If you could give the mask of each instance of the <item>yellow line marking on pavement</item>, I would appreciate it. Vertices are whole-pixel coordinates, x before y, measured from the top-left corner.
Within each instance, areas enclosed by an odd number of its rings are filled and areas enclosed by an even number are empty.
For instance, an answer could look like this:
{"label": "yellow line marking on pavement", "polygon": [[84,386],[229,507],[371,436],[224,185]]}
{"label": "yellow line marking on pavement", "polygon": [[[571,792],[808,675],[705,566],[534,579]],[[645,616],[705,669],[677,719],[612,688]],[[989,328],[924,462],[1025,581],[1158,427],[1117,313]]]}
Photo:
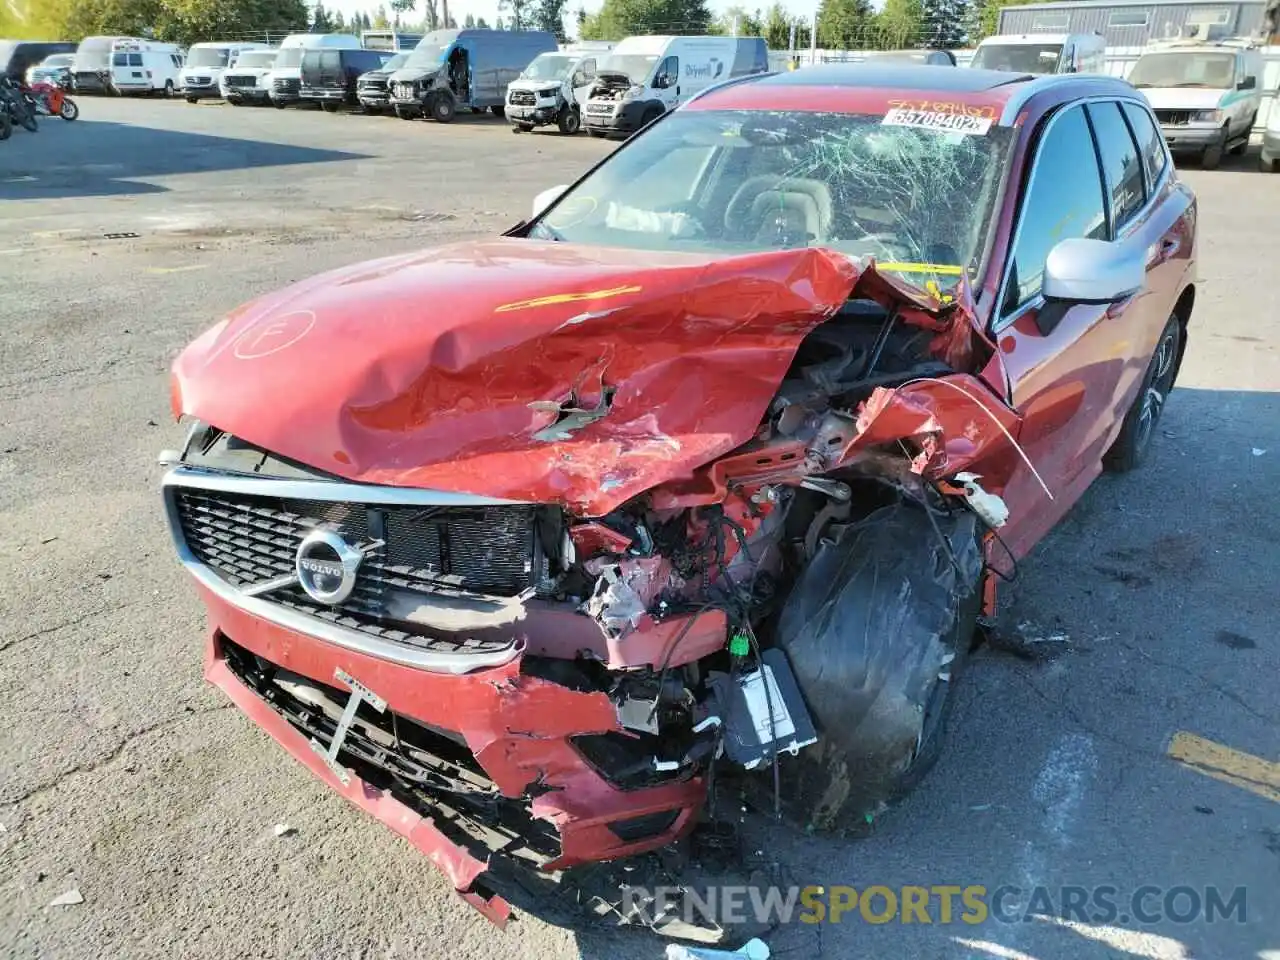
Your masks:
{"label": "yellow line marking on pavement", "polygon": [[1280,763],[1265,760],[1184,731],[1179,731],[1173,737],[1167,749],[1167,755],[1190,769],[1215,779],[1240,787],[1275,803],[1280,803]]}
{"label": "yellow line marking on pavement", "polygon": [[199,270],[207,268],[208,264],[195,264],[186,266],[170,267],[152,267],[146,268],[146,272],[150,274],[171,274]]}

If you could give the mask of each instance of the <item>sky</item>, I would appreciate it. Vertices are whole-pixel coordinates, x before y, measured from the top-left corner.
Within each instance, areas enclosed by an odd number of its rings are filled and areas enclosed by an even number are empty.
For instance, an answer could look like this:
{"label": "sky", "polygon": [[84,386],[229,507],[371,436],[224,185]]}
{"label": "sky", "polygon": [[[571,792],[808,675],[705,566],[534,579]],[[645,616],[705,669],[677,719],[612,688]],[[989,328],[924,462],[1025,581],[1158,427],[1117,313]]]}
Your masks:
{"label": "sky", "polygon": [[[460,24],[467,14],[485,18],[491,25],[499,14],[497,0],[449,0],[449,12]],[[378,5],[377,0],[325,0],[326,10],[340,10],[346,17],[358,11],[373,12]],[[732,6],[742,6],[752,10],[757,6],[765,8],[771,5],[771,0],[709,0],[710,8],[715,15]],[[795,15],[811,18],[816,11],[819,0],[782,0],[784,6]],[[580,5],[590,13],[600,8],[601,0],[569,0],[565,7],[569,13],[567,24],[572,29],[572,17]],[[409,14],[407,18],[410,22],[421,21],[421,4],[418,12]]]}

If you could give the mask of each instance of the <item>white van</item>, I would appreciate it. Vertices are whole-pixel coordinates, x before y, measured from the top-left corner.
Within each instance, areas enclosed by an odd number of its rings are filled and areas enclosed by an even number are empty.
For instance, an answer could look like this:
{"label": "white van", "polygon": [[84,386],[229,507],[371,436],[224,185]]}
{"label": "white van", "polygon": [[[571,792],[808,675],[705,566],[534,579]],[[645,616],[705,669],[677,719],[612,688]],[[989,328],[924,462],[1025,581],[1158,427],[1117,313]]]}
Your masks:
{"label": "white van", "polygon": [[277,58],[277,51],[274,47],[258,50],[248,50],[236,55],[219,77],[219,91],[223,100],[234,106],[245,104],[265,105],[270,102],[270,76]]}
{"label": "white van", "polygon": [[632,133],[709,87],[740,76],[768,72],[768,50],[763,38],[689,36],[636,36],[623,39],[598,66],[596,82],[590,87],[583,115],[584,125],[590,134],[597,137]]}
{"label": "white van", "polygon": [[184,64],[183,48],[176,44],[134,40],[119,40],[114,43],[112,49],[110,80],[113,90],[119,94],[161,93],[168,98],[175,95],[179,85],[179,76]]}
{"label": "white van", "polygon": [[1061,74],[1072,73],[1105,74],[1105,40],[1101,34],[1087,34],[1039,34],[1001,35],[989,37],[980,42],[970,63],[969,67],[1006,71],[1024,74]]}
{"label": "white van", "polygon": [[324,48],[335,49],[362,49],[360,38],[350,34],[294,34],[286,37],[280,44],[274,67],[267,79],[270,101],[276,107],[282,109],[288,105],[300,101],[301,67],[303,56],[308,49]]}
{"label": "white van", "polygon": [[121,36],[90,36],[83,39],[77,48],[72,65],[73,89],[78,93],[105,93],[111,90],[112,51],[114,44],[120,41],[135,41],[141,43],[146,42],[142,38]]}
{"label": "white van", "polygon": [[235,43],[203,42],[192,45],[188,50],[184,66],[179,75],[179,87],[188,103],[196,103],[199,99],[220,97],[219,83],[221,74],[240,53],[250,50],[270,49],[265,43]]}
{"label": "white van", "polygon": [[1203,168],[1212,169],[1219,165],[1224,153],[1242,154],[1247,150],[1250,134],[1262,104],[1263,52],[1249,40],[1206,41],[1191,39],[1151,43],[1130,69],[1127,79],[1148,98],[1172,153],[1198,154]]}
{"label": "white van", "polygon": [[1280,108],[1276,105],[1278,101],[1274,100],[1269,111],[1267,123],[1263,135],[1262,149],[1260,155],[1260,170],[1265,173],[1273,173],[1280,172]]}
{"label": "white van", "polygon": [[615,46],[613,42],[602,41],[564,45],[557,51],[539,54],[508,88],[504,113],[515,132],[529,132],[535,127],[556,123],[561,133],[575,135],[581,127],[581,108],[590,87],[595,79],[599,60]]}

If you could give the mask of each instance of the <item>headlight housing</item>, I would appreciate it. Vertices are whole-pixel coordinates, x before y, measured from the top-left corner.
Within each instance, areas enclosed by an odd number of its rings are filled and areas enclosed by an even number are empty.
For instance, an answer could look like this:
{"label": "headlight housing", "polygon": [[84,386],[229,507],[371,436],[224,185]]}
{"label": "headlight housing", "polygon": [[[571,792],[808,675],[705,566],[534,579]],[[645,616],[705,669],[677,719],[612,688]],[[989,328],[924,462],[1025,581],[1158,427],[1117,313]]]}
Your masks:
{"label": "headlight housing", "polygon": [[1216,109],[1204,110],[1192,111],[1191,118],[1193,122],[1213,123],[1216,124],[1222,122],[1223,118],[1223,111]]}
{"label": "headlight housing", "polygon": [[639,97],[643,94],[645,87],[641,84],[634,84],[627,89],[622,98],[625,101],[630,101]]}
{"label": "headlight housing", "polygon": [[538,95],[541,97],[554,97],[558,93],[560,88],[558,87],[549,87],[538,90]]}

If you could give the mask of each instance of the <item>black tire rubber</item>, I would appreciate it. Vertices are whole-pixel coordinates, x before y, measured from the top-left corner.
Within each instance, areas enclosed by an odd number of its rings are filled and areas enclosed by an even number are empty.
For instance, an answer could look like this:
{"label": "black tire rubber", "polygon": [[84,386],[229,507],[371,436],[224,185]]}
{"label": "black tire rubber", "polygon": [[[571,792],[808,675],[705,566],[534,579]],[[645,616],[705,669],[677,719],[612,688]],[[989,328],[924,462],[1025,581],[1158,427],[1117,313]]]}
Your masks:
{"label": "black tire rubber", "polygon": [[441,92],[434,95],[428,105],[428,113],[431,118],[440,123],[452,123],[456,117],[457,106],[451,94]]}
{"label": "black tire rubber", "polygon": [[330,113],[337,113],[339,108],[337,104],[325,101],[321,101],[320,105],[323,112]]}
{"label": "black tire rubber", "polygon": [[1280,172],[1280,163],[1273,159],[1268,160],[1260,156],[1259,161],[1259,170],[1263,173],[1275,173]]}
{"label": "black tire rubber", "polygon": [[287,104],[278,100],[272,99],[270,102],[272,106],[277,109],[282,110],[286,108]]}
{"label": "black tire rubber", "polygon": [[525,133],[532,132],[534,128],[532,124],[522,123],[513,124],[512,129],[513,133]]}
{"label": "black tire rubber", "polygon": [[492,114],[497,117],[501,118],[505,118],[505,106],[500,105],[496,106],[493,106],[489,108]]}
{"label": "black tire rubber", "polygon": [[415,116],[407,109],[398,105],[393,108],[395,116],[399,119],[404,120],[412,120]]}
{"label": "black tire rubber", "polygon": [[[1142,465],[1149,451],[1161,414],[1176,380],[1184,333],[1182,321],[1176,314],[1171,316],[1161,334],[1142,381],[1139,391],[1127,413],[1120,433],[1104,457],[1104,464],[1111,471],[1121,473],[1131,471]],[[1148,415],[1146,408],[1149,403],[1154,403],[1154,410]],[[1154,388],[1159,394],[1159,399],[1149,394]]]}
{"label": "black tire rubber", "polygon": [[30,132],[34,133],[38,131],[38,121],[34,112],[29,109],[24,109],[22,114],[19,118],[19,122],[24,129]]}
{"label": "black tire rubber", "polygon": [[602,139],[607,137],[609,134],[605,131],[590,129],[588,131],[589,136],[593,138]]}
{"label": "black tire rubber", "polygon": [[198,98],[188,96],[185,99],[188,104],[198,104]]}
{"label": "black tire rubber", "polygon": [[1216,142],[1205,149],[1201,158],[1201,168],[1205,170],[1215,170],[1220,166],[1225,150],[1228,137],[1228,127],[1224,125]]}
{"label": "black tire rubber", "polygon": [[557,124],[561,134],[571,136],[575,135],[581,130],[581,116],[577,109],[570,107],[566,107],[557,119]]}
{"label": "black tire rubber", "polygon": [[78,105],[69,97],[65,97],[63,101],[59,115],[61,118],[69,122],[78,119],[79,113]]}
{"label": "black tire rubber", "polygon": [[12,122],[7,110],[0,107],[0,141],[8,140],[12,134]]}
{"label": "black tire rubber", "polygon": [[640,124],[636,132],[642,129],[661,117],[664,111],[659,107],[654,106],[647,109],[642,115]]}
{"label": "black tire rubber", "polygon": [[166,81],[163,90],[163,95],[166,99],[170,99],[174,97],[176,92],[175,87],[172,81]]}

